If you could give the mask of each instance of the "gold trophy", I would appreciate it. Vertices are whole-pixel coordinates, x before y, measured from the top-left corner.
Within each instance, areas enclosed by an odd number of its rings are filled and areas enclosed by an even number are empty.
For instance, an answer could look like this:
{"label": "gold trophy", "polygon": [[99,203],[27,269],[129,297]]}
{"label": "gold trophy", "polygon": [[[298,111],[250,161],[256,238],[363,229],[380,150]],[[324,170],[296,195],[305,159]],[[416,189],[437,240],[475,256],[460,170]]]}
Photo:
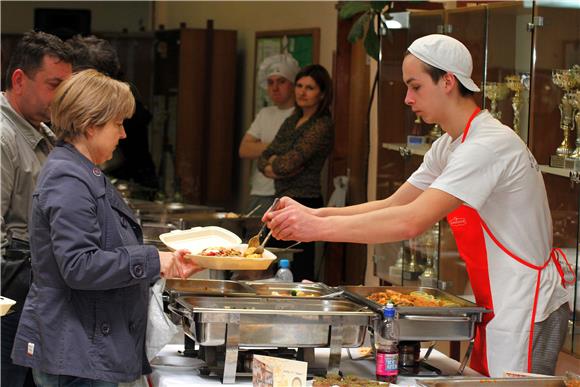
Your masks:
{"label": "gold trophy", "polygon": [[502,100],[506,98],[509,92],[509,90],[505,83],[497,82],[489,82],[484,85],[484,89],[485,95],[491,102],[490,114],[497,119],[501,119],[501,111],[496,111],[497,107],[497,102]]}
{"label": "gold trophy", "polygon": [[[566,161],[565,165],[567,169],[568,168],[576,170],[580,170],[580,90],[576,90],[575,95],[573,102],[574,106],[576,110],[575,119],[575,125],[577,134],[576,143],[576,148]],[[580,85],[580,71],[578,71],[578,77],[577,84]]]}
{"label": "gold trophy", "polygon": [[550,166],[562,168],[565,167],[565,158],[570,157],[574,150],[570,138],[571,133],[574,128],[574,117],[576,109],[574,105],[575,99],[575,93],[571,91],[577,85],[576,73],[575,69],[561,69],[552,71],[552,79],[554,84],[564,90],[564,94],[559,105],[560,115],[560,127],[563,132],[563,139],[556,151],[556,155],[552,155],[550,159]]}
{"label": "gold trophy", "polygon": [[404,263],[403,272],[403,280],[414,281],[418,279],[423,269],[418,263],[416,255],[417,243],[418,242],[414,239],[409,240],[410,253],[410,257],[408,263]]}
{"label": "gold trophy", "polygon": [[438,139],[442,135],[442,131],[441,127],[437,124],[434,124],[430,130],[428,136],[430,144],[431,143],[432,143]]}
{"label": "gold trophy", "polygon": [[426,260],[425,265],[425,269],[419,277],[420,282],[421,286],[430,287],[437,287],[438,280],[436,271],[434,261],[437,255],[436,243],[435,242],[438,238],[438,230],[434,228],[428,232],[424,237],[424,248]]}
{"label": "gold trophy", "polygon": [[403,267],[404,263],[403,263],[405,255],[405,250],[403,245],[401,245],[395,265],[390,266],[389,269],[389,276],[400,279],[402,277]]}
{"label": "gold trophy", "polygon": [[[576,88],[572,101],[573,106],[576,111],[574,118],[577,138],[575,142],[576,148],[569,157],[569,160],[566,160],[566,167],[569,168],[579,170],[580,168],[580,90]],[[574,65],[572,69],[573,76],[575,77],[575,83],[576,87],[580,87],[580,65]]]}
{"label": "gold trophy", "polygon": [[510,75],[505,77],[506,84],[508,89],[514,92],[514,96],[512,98],[512,106],[514,114],[513,123],[513,128],[514,132],[520,136],[520,108],[523,101],[522,92],[527,88],[524,82],[524,78],[517,75]]}

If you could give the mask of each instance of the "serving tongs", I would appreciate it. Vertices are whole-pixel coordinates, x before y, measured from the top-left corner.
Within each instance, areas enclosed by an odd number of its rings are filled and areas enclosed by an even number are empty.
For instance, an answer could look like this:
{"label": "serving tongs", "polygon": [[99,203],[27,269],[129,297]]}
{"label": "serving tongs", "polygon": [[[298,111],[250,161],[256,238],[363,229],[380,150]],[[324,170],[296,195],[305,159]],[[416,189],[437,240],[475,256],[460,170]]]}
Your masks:
{"label": "serving tongs", "polygon": [[[271,229],[262,243],[260,243],[260,237],[266,226],[266,223],[264,222],[258,233],[252,237],[248,241],[248,248],[252,247],[255,248],[254,254],[259,254],[263,253],[265,244],[271,236],[272,231]],[[267,213],[273,209],[275,210],[280,198],[275,198],[272,204],[265,213]]]}

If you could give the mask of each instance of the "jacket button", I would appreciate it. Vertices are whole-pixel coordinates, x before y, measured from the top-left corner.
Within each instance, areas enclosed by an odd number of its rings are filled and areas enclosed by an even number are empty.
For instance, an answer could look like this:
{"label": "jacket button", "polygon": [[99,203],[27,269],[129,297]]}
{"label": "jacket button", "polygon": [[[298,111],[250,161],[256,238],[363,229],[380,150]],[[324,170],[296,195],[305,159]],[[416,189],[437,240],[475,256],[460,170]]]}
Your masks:
{"label": "jacket button", "polygon": [[108,323],[102,323],[101,326],[101,331],[104,336],[106,336],[110,334],[110,327]]}
{"label": "jacket button", "polygon": [[143,276],[143,266],[139,264],[134,266],[134,272],[137,277],[139,277]]}
{"label": "jacket button", "polygon": [[129,330],[130,332],[134,332],[136,328],[136,326],[134,322],[131,322],[129,325]]}

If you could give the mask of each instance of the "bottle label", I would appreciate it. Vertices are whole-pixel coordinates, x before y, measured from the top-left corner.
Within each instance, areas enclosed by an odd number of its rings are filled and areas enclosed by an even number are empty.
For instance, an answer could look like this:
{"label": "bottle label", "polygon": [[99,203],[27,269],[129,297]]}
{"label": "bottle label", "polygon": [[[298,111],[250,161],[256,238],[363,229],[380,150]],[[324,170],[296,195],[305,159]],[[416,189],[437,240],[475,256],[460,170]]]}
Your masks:
{"label": "bottle label", "polygon": [[389,376],[398,375],[398,353],[392,353],[376,352],[376,375],[383,376]]}

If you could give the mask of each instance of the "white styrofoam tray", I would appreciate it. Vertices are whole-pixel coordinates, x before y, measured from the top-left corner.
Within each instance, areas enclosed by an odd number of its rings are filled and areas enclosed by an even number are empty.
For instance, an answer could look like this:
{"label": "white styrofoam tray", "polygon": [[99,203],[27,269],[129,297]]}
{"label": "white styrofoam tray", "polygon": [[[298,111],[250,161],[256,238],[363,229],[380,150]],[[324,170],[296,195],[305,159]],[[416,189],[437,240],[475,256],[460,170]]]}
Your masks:
{"label": "white styrofoam tray", "polygon": [[265,249],[262,258],[228,257],[203,256],[198,254],[204,249],[210,247],[218,247],[237,248],[243,252],[247,248],[247,244],[241,244],[241,239],[235,234],[230,231],[220,227],[215,226],[197,227],[186,230],[177,230],[159,235],[159,239],[170,248],[174,250],[183,249],[189,250],[192,253],[185,256],[195,261],[199,266],[210,269],[221,270],[264,270],[268,268],[272,262],[276,260],[276,256]]}

